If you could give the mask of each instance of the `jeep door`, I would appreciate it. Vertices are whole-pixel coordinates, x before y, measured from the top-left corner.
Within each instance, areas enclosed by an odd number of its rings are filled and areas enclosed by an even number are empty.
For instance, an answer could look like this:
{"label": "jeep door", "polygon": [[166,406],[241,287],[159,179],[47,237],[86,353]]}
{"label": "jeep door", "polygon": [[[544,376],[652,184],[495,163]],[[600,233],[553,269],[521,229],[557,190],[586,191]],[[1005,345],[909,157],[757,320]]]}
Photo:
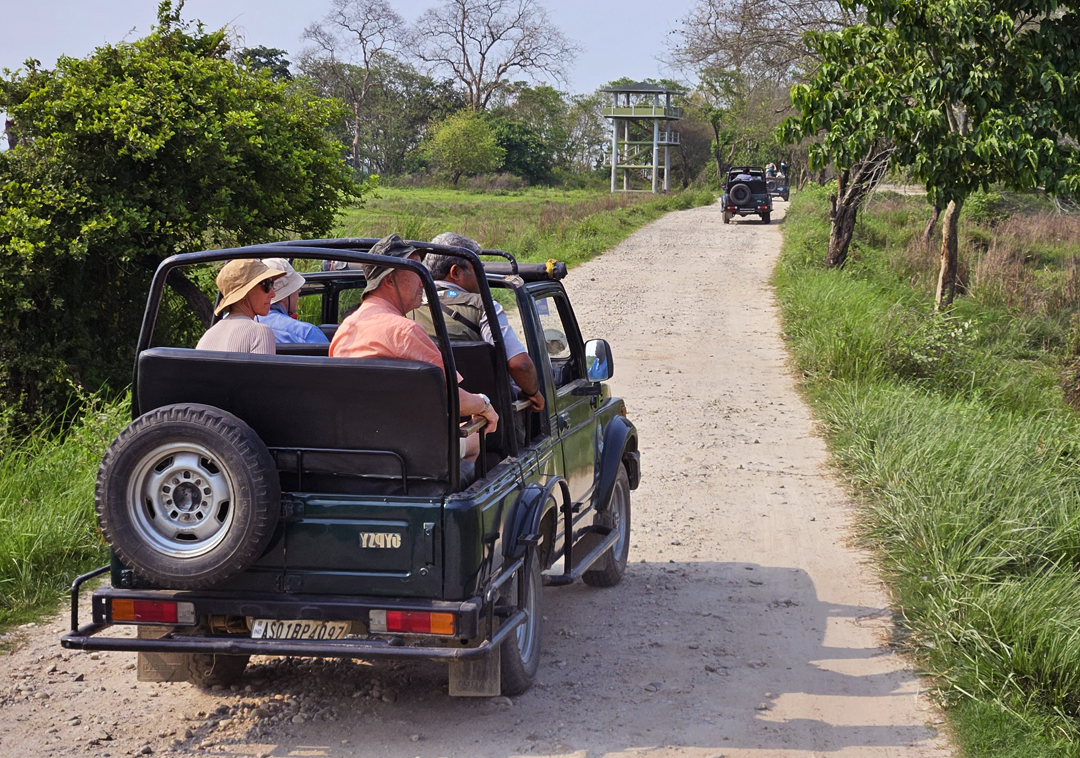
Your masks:
{"label": "jeep door", "polygon": [[561,443],[565,477],[569,485],[572,499],[576,503],[588,501],[594,486],[598,443],[595,411],[599,398],[594,395],[580,394],[590,386],[585,378],[585,363],[584,350],[576,320],[566,295],[559,284],[544,283],[530,290],[540,329],[541,370],[545,375],[548,388],[547,407],[552,433],[557,433]]}

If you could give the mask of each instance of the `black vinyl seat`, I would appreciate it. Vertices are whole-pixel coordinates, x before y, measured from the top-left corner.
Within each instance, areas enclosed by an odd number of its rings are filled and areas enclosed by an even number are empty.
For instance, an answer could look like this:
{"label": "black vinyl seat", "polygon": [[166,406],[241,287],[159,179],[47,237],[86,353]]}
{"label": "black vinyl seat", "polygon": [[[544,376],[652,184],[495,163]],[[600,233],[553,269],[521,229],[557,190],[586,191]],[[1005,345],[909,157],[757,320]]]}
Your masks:
{"label": "black vinyl seat", "polygon": [[248,423],[275,455],[284,491],[360,494],[403,494],[438,497],[449,492],[447,399],[443,373],[437,366],[422,362],[381,359],[346,359],[304,355],[261,355],[154,347],[139,354],[137,401],[142,413],[173,403],[200,403],[224,409]]}

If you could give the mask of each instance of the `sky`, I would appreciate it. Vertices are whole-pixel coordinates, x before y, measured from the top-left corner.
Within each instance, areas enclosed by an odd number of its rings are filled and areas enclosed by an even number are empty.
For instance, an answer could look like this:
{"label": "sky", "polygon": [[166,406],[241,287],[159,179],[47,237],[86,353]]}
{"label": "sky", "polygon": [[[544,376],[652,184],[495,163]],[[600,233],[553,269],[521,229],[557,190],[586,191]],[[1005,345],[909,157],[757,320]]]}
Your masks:
{"label": "sky", "polygon": [[[696,2],[692,0],[539,0],[557,26],[586,49],[571,68],[571,80],[558,87],[573,93],[590,92],[606,82],[625,76],[637,80],[674,74],[660,62],[668,35]],[[38,59],[48,69],[60,54],[82,58],[101,45],[144,37],[156,17],[157,0],[0,0],[0,68],[18,69],[29,56]],[[287,51],[294,56],[304,46],[299,39],[304,28],[324,15],[330,4],[325,0],[188,0],[183,9],[183,18],[202,20],[209,28],[231,27],[238,32],[245,47],[262,45]],[[410,22],[424,10],[437,4],[438,0],[390,0],[392,6]]]}

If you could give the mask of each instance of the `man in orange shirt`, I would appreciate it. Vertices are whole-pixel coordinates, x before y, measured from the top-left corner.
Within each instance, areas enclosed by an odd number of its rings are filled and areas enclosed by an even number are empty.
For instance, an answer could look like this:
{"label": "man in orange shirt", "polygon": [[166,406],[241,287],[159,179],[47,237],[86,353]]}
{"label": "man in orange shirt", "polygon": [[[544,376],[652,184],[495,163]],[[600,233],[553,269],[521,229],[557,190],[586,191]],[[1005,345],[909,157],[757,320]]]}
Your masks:
{"label": "man in orange shirt", "polygon": [[[337,330],[329,348],[329,356],[352,358],[376,357],[429,362],[445,370],[441,353],[422,326],[404,315],[422,304],[423,286],[419,275],[407,269],[393,269],[382,265],[364,264],[363,268],[367,282],[359,309],[344,320]],[[499,418],[486,395],[470,393],[458,387],[459,410],[462,415],[482,416],[487,420],[486,433],[496,431]],[[421,257],[417,249],[406,243],[395,233],[377,242],[371,249],[371,253],[420,261]],[[479,454],[479,435],[475,434],[462,441],[460,451],[463,458],[474,462]]]}

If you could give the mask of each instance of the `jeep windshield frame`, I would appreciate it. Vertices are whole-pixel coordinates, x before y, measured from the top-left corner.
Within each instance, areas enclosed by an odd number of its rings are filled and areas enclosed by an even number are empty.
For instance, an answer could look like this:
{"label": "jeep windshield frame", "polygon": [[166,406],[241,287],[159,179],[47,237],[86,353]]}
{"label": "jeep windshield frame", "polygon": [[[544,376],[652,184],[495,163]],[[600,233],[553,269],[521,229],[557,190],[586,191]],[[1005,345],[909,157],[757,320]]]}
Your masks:
{"label": "jeep windshield frame", "polygon": [[[451,492],[460,489],[459,418],[458,386],[456,365],[433,277],[423,263],[406,258],[377,255],[369,252],[378,239],[323,239],[288,241],[217,250],[178,254],[161,261],[153,277],[136,349],[132,383],[132,419],[142,415],[138,400],[139,356],[151,346],[168,276],[173,270],[186,266],[205,264],[242,258],[282,257],[283,248],[288,250],[288,257],[312,260],[340,260],[349,263],[382,265],[392,269],[411,270],[420,277],[436,334],[435,341],[442,355],[447,398],[448,420],[448,460]],[[472,251],[457,247],[409,241],[420,253],[438,253],[463,258],[470,263],[476,276],[483,305],[490,323],[496,323],[494,304],[481,260]],[[509,379],[501,330],[492,329],[495,350],[502,360],[496,361],[500,387],[505,383],[509,394]]]}

